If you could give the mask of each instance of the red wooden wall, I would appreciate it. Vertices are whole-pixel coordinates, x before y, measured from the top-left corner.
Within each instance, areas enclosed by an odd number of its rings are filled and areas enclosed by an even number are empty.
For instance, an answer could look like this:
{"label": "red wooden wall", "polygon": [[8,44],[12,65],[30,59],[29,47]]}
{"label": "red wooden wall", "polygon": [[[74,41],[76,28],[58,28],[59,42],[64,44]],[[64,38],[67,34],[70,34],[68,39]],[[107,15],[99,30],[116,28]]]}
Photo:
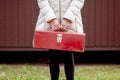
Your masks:
{"label": "red wooden wall", "polygon": [[[86,50],[120,50],[120,8],[120,0],[86,0],[85,3],[83,10],[82,8],[82,13],[84,28],[84,30],[87,36],[86,37]],[[32,42],[35,24],[36,23],[39,10],[36,0],[0,0],[0,51],[3,50],[36,50],[32,48]]]}
{"label": "red wooden wall", "polygon": [[2,50],[11,49],[26,49],[30,48],[31,50],[32,46],[32,41],[34,29],[36,21],[38,14],[38,7],[36,1],[37,0],[0,0],[0,29],[1,27],[0,32],[0,46]]}
{"label": "red wooden wall", "polygon": [[96,50],[94,49],[99,50],[120,50],[120,8],[119,10],[120,6],[120,0],[86,0],[86,1],[83,11],[83,19],[84,23],[85,31],[87,35],[86,47],[89,49]]}

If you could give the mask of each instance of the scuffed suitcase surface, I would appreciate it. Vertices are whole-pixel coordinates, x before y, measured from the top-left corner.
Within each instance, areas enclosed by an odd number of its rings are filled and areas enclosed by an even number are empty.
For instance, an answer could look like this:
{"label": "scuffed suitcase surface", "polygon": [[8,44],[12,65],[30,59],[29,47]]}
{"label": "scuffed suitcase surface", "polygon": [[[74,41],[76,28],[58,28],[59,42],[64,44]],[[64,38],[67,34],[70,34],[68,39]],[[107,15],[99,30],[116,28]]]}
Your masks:
{"label": "scuffed suitcase surface", "polygon": [[84,52],[85,42],[85,34],[71,33],[67,32],[63,32],[49,31],[36,31],[35,33],[34,44],[34,48],[40,48],[51,49],[62,50],[71,51]]}

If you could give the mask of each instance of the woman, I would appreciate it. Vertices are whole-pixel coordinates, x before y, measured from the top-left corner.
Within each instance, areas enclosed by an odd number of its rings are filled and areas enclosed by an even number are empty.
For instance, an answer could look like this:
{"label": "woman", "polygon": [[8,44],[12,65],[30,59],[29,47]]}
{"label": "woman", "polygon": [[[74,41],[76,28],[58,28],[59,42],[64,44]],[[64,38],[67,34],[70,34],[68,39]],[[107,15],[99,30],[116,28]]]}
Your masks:
{"label": "woman", "polygon": [[[83,33],[83,27],[81,15],[81,10],[84,4],[84,0],[37,0],[39,8],[40,8],[40,10],[35,30],[37,31],[44,30],[51,30],[64,31],[80,33]],[[74,80],[74,60],[73,53],[72,53],[69,51],[50,50],[51,54],[50,52],[50,68],[51,80],[58,80],[59,76],[59,58],[62,58],[64,63],[65,68],[65,72],[67,80]]]}

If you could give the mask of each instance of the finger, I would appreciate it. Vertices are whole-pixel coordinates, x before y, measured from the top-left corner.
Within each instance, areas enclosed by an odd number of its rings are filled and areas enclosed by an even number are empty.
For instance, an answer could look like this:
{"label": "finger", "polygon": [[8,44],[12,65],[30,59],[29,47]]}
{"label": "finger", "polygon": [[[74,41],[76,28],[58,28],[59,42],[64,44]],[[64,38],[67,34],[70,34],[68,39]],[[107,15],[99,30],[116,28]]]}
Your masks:
{"label": "finger", "polygon": [[66,29],[70,29],[70,25],[67,25]]}
{"label": "finger", "polygon": [[54,30],[58,30],[58,28],[56,26]]}
{"label": "finger", "polygon": [[55,30],[59,30],[60,28],[60,24],[56,24],[58,25],[55,25]]}
{"label": "finger", "polygon": [[63,28],[65,29],[69,28],[68,27],[67,23],[66,26],[65,24]]}
{"label": "finger", "polygon": [[61,30],[65,31],[63,30],[66,30],[66,26],[64,24],[61,29]]}
{"label": "finger", "polygon": [[55,28],[53,29],[57,30],[58,29],[58,25],[55,25]]}
{"label": "finger", "polygon": [[59,30],[61,27],[61,25],[59,23],[57,27],[58,27]]}
{"label": "finger", "polygon": [[54,28],[56,27],[52,27],[52,30],[56,29]]}
{"label": "finger", "polygon": [[66,25],[62,25],[62,29],[64,29]]}

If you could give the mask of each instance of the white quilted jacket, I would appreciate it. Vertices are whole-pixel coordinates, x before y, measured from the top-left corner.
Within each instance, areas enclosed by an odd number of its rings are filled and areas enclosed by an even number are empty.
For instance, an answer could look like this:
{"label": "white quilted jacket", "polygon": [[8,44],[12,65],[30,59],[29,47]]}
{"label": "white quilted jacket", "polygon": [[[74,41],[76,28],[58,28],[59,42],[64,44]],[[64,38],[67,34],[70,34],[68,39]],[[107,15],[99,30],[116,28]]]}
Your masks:
{"label": "white quilted jacket", "polygon": [[72,23],[71,24],[70,29],[74,31],[79,33],[83,33],[83,27],[81,14],[81,10],[84,4],[84,0],[37,0],[39,8],[40,8],[39,14],[35,29],[36,31],[43,30],[49,30],[51,28],[48,22],[52,19],[57,18],[61,24],[62,19],[65,18],[69,19]]}

